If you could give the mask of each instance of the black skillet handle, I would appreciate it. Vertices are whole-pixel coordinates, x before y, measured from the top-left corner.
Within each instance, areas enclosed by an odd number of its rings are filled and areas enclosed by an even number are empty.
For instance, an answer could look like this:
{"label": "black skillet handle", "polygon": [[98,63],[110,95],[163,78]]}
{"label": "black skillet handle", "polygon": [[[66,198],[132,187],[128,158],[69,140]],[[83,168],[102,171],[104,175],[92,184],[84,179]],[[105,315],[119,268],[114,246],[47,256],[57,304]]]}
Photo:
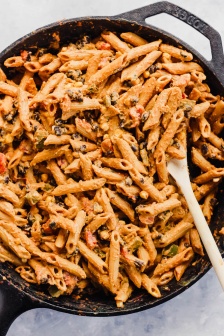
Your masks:
{"label": "black skillet handle", "polygon": [[224,73],[223,69],[224,65],[224,59],[222,43],[221,37],[219,33],[213,28],[205,22],[200,19],[196,16],[184,9],[169,2],[165,1],[161,1],[147,6],[124,13],[119,15],[119,18],[124,19],[130,21],[136,21],[137,23],[145,25],[145,19],[152,16],[159,14],[164,13],[168,14],[182,21],[191,26],[202,34],[209,39],[211,48],[212,60],[205,62],[212,68],[219,79],[224,86]]}
{"label": "black skillet handle", "polygon": [[5,336],[8,330],[15,319],[17,317],[24,312],[31,309],[31,308],[35,308],[32,300],[23,293],[10,284],[6,281],[4,279],[0,274],[0,336]]}

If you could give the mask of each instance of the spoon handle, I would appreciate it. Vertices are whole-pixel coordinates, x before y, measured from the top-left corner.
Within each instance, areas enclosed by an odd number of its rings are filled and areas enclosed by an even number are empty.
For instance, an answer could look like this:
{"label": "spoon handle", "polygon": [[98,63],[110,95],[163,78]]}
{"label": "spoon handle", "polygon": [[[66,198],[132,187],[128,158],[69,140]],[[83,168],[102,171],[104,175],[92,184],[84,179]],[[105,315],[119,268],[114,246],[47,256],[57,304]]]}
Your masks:
{"label": "spoon handle", "polygon": [[213,236],[206,221],[200,206],[197,201],[191,187],[189,183],[181,183],[181,189],[184,195],[188,205],[189,209],[194,220],[195,225],[198,231],[207,253],[210,260],[213,266],[218,278],[224,291],[224,262],[215,241]]}

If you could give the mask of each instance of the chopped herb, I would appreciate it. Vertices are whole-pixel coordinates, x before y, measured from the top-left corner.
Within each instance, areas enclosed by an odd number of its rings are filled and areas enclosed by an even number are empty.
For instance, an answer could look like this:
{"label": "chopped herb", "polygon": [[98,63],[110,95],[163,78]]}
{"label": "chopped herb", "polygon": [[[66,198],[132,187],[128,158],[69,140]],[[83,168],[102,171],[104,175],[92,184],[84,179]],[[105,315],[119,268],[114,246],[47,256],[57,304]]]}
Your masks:
{"label": "chopped herb", "polygon": [[168,246],[163,249],[162,254],[162,255],[167,257],[171,257],[175,256],[178,252],[178,245],[174,244],[170,245],[172,246]]}

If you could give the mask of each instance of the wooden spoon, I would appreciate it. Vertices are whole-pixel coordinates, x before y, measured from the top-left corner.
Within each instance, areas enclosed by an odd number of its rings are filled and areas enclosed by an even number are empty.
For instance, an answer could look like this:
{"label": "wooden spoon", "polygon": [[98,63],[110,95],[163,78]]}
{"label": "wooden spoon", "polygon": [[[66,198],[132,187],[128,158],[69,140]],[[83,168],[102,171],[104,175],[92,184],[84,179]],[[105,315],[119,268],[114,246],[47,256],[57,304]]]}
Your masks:
{"label": "wooden spoon", "polygon": [[182,192],[185,198],[189,208],[189,210],[194,220],[194,223],[198,231],[208,256],[224,291],[224,262],[221,255],[213,236],[206,221],[200,206],[197,201],[192,189],[188,169],[187,158],[185,158],[180,160],[176,159],[172,159],[168,162],[167,167],[168,171],[171,175],[176,181]]}

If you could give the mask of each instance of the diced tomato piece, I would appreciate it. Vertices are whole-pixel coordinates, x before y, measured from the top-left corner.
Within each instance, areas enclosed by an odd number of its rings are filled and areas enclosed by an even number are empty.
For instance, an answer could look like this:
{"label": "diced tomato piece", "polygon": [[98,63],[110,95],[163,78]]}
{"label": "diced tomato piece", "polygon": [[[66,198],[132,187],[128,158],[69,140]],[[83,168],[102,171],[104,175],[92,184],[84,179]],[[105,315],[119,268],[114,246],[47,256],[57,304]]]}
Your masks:
{"label": "diced tomato piece", "polygon": [[96,44],[96,48],[99,50],[111,50],[111,45],[109,43],[102,41],[98,41]]}
{"label": "diced tomato piece", "polygon": [[4,174],[7,170],[7,161],[6,156],[2,153],[0,153],[0,174]]}
{"label": "diced tomato piece", "polygon": [[22,50],[20,53],[21,56],[23,61],[25,61],[25,62],[30,60],[30,52],[26,51],[27,50]]}
{"label": "diced tomato piece", "polygon": [[86,230],[85,233],[85,238],[87,245],[90,249],[94,249],[92,248],[96,247],[97,243],[97,240],[95,236],[88,230]]}
{"label": "diced tomato piece", "polygon": [[140,214],[139,219],[143,224],[145,224],[149,225],[154,223],[155,217],[156,216],[149,215],[145,216],[147,215],[141,215]]}

